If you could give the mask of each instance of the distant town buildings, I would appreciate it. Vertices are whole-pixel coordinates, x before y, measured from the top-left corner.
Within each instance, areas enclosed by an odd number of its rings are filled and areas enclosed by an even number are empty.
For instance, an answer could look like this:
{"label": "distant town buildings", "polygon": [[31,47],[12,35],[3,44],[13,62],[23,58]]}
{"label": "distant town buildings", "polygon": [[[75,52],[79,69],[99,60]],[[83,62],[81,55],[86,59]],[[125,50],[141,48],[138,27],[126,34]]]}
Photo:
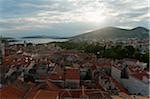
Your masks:
{"label": "distant town buildings", "polygon": [[[7,99],[11,97],[11,99],[71,99],[118,99],[116,98],[123,99],[148,99],[150,94],[149,95],[150,73],[147,68],[147,64],[134,59],[127,59],[125,58],[120,60],[116,60],[104,58],[98,58],[93,54],[85,53],[77,51],[61,49],[61,48],[53,44],[43,44],[31,45],[17,44],[15,45],[9,45],[7,48],[7,54],[3,59],[3,66],[7,67],[5,72],[2,74],[5,75],[1,78],[3,82],[0,83],[0,91],[2,99]],[[1,43],[1,55],[3,56],[5,52],[3,45]]]}

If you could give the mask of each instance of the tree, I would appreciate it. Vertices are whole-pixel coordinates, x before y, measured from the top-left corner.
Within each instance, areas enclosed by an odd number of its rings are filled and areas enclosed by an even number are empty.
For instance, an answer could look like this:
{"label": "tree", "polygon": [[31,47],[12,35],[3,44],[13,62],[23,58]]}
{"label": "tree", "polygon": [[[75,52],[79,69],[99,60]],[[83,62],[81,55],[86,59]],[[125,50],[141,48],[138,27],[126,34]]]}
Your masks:
{"label": "tree", "polygon": [[84,79],[85,80],[91,80],[92,74],[90,69],[87,70],[89,71],[87,71],[85,76]]}
{"label": "tree", "polygon": [[127,55],[129,58],[133,58],[133,55],[135,51],[135,48],[134,47],[129,45],[130,46],[125,46],[126,51]]}

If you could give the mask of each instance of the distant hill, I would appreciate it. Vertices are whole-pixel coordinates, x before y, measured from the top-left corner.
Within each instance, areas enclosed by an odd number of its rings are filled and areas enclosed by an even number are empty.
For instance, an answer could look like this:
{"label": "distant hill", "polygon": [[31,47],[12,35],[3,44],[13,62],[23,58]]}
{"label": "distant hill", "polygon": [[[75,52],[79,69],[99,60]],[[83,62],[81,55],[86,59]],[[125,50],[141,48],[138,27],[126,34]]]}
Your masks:
{"label": "distant hill", "polygon": [[97,30],[86,33],[76,36],[70,39],[72,40],[69,40],[73,42],[88,41],[96,41],[94,42],[105,40],[127,40],[129,38],[135,38],[140,39],[149,38],[149,30],[143,27],[138,27],[131,29],[125,29],[113,27],[107,27]]}
{"label": "distant hill", "polygon": [[0,37],[0,39],[8,40],[9,39],[16,39],[12,37]]}
{"label": "distant hill", "polygon": [[39,36],[30,36],[22,37],[22,39],[68,39],[70,37],[63,37],[51,36],[41,36],[37,35]]}

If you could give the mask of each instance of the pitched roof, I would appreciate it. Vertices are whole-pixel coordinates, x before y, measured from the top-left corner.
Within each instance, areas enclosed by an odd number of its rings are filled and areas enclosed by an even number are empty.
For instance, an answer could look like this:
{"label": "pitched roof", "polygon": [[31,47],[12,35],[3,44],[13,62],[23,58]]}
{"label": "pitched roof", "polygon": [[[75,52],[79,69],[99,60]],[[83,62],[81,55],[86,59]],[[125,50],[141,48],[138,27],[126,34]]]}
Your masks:
{"label": "pitched roof", "polygon": [[61,90],[59,87],[47,80],[46,83],[48,85],[48,89],[51,91],[55,91],[60,92]]}
{"label": "pitched roof", "polygon": [[53,74],[49,76],[49,79],[54,80],[63,80],[63,76],[57,74]]}
{"label": "pitched roof", "polygon": [[23,93],[26,93],[27,91],[31,86],[32,85],[28,84],[27,83],[17,79],[13,84],[13,86],[14,86],[18,89],[22,90]]}
{"label": "pitched roof", "polygon": [[82,89],[72,89],[68,90],[64,90],[64,91],[61,95],[61,97],[65,98],[69,98],[69,99],[73,98],[78,99],[78,98],[82,98],[87,99],[85,98],[92,99],[111,99],[109,93],[108,93],[104,91],[91,89],[86,89],[85,88],[84,93]]}
{"label": "pitched roof", "polygon": [[[45,98],[34,98],[35,96],[38,95],[39,92],[40,92],[40,97],[41,97],[41,95],[43,95],[43,91],[44,89],[41,89],[41,86],[39,85],[37,86],[37,85],[33,85],[33,87],[31,87],[31,89],[26,93],[26,95],[25,95],[25,99],[45,99]],[[60,88],[55,85],[54,84],[47,80],[46,82],[44,82],[46,84],[47,88],[45,90],[59,93],[61,90]],[[42,90],[42,94],[41,94],[40,90]],[[50,98],[50,99],[55,99],[55,98]],[[46,99],[47,99],[47,98]]]}
{"label": "pitched roof", "polygon": [[148,72],[145,70],[140,69],[142,68],[136,67],[129,67],[130,72],[130,76],[131,75],[137,79],[142,80],[143,80],[143,77],[147,77],[145,78],[150,79],[150,75],[148,70]]}
{"label": "pitched roof", "polygon": [[25,95],[24,98],[27,99],[32,99],[39,89],[38,86],[37,86],[34,84],[32,84],[32,86]]}
{"label": "pitched roof", "polygon": [[43,80],[49,80],[47,79],[54,80],[62,80],[63,78],[61,75],[57,74],[52,74],[50,75],[40,75],[40,79]]}
{"label": "pitched roof", "polygon": [[80,76],[77,70],[78,69],[67,69],[66,72],[65,78],[69,80],[80,80]]}
{"label": "pitched roof", "polygon": [[59,95],[59,93],[55,91],[51,91],[43,90],[39,90],[35,95],[33,98],[34,99],[57,99],[57,98]]}
{"label": "pitched roof", "polygon": [[62,92],[61,95],[61,96],[66,97],[72,97],[72,95],[69,90],[66,90]]}
{"label": "pitched roof", "polygon": [[6,87],[5,87],[2,89],[0,89],[0,93],[1,99],[21,99],[24,95],[23,91],[18,89],[11,85],[10,85]]}
{"label": "pitched roof", "polygon": [[111,99],[110,95],[106,93],[100,92],[96,92],[98,93],[92,93],[89,95],[89,99]]}

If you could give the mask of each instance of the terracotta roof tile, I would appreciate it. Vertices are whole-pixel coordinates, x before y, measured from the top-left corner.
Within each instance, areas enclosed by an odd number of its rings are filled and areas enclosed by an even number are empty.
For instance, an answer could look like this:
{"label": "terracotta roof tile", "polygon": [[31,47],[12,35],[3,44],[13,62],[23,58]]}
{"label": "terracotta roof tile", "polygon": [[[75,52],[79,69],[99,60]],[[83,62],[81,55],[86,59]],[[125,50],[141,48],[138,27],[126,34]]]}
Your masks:
{"label": "terracotta roof tile", "polygon": [[57,99],[59,95],[59,93],[55,91],[51,91],[43,90],[39,90],[35,95],[33,99]]}
{"label": "terracotta roof tile", "polygon": [[21,91],[23,90],[20,90],[11,85],[8,86],[0,90],[0,95],[1,99],[21,99],[24,95],[25,94]]}
{"label": "terracotta roof tile", "polygon": [[48,89],[51,91],[56,91],[60,92],[61,90],[61,88],[60,88],[54,84],[47,80],[46,83],[48,85]]}
{"label": "terracotta roof tile", "polygon": [[65,76],[66,80],[80,80],[80,76],[77,70],[78,69],[67,69],[66,71],[66,75]]}
{"label": "terracotta roof tile", "polygon": [[[74,99],[75,98],[76,99],[85,97],[89,97],[91,99],[102,99],[100,98],[104,99],[107,99],[107,97],[110,97],[108,93],[100,90],[96,90],[92,89],[94,90],[90,89],[85,89],[84,92],[85,92],[83,95],[82,89],[79,89],[75,90],[65,90],[61,96],[62,97],[66,97],[70,99],[73,98]],[[100,97],[98,98],[93,98],[95,97]]]}

